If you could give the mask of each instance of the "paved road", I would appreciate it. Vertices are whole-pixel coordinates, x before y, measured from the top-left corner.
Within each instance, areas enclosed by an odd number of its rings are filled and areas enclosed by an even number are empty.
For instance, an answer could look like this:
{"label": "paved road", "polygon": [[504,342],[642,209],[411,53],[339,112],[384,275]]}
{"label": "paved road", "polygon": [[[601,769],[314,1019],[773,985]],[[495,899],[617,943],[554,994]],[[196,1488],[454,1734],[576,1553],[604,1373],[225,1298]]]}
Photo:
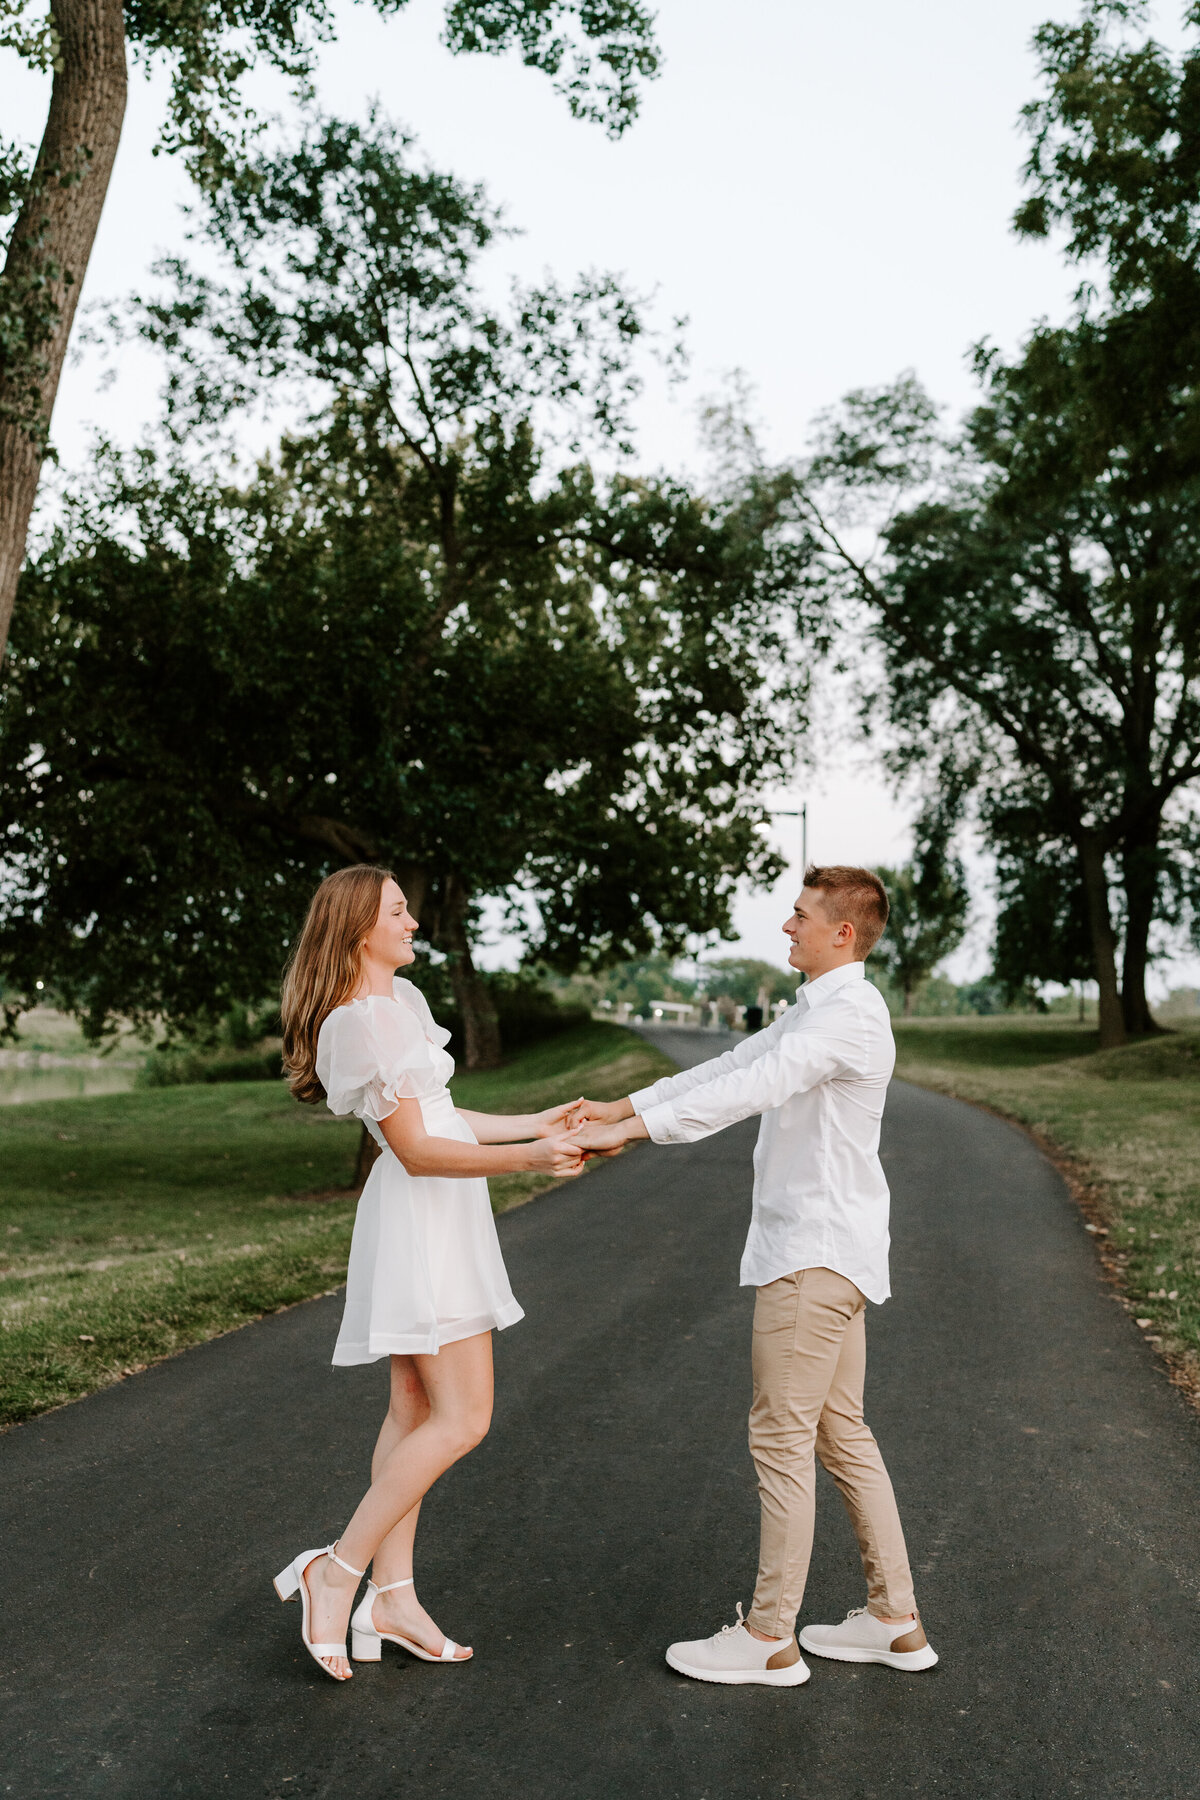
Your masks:
{"label": "paved road", "polygon": [[[528,1320],[497,1338],[499,1401],[493,1434],[427,1504],[421,1591],[446,1629],[477,1646],[473,1664],[447,1671],[394,1655],[336,1688],[297,1649],[297,1612],[274,1602],[268,1578],[298,1548],[334,1532],[357,1498],[384,1395],[384,1371],[328,1368],[340,1301],[319,1300],[192,1352],[0,1439],[0,1527],[7,1550],[0,1653],[1,1791],[23,1800],[326,1797],[331,1800],[884,1800],[919,1794],[962,1800],[1192,1800],[1200,1787],[1200,1431],[1099,1279],[1091,1245],[1056,1175],[1015,1129],[957,1103],[898,1084],[889,1101],[884,1154],[894,1193],[894,1302],[872,1314],[869,1406],[900,1496],[928,1629],[944,1660],[926,1676],[819,1663],[802,1690],[710,1689],[671,1674],[661,1660],[669,1638],[714,1630],[752,1590],[757,1508],[745,1441],[751,1296],[735,1284],[748,1207],[753,1123],[694,1147],[644,1148],[502,1220],[501,1241]],[[805,1618],[834,1619],[862,1598],[853,1541],[833,1488],[822,1475],[817,1544]],[[663,1031],[664,1047],[692,1062],[712,1040]]]}

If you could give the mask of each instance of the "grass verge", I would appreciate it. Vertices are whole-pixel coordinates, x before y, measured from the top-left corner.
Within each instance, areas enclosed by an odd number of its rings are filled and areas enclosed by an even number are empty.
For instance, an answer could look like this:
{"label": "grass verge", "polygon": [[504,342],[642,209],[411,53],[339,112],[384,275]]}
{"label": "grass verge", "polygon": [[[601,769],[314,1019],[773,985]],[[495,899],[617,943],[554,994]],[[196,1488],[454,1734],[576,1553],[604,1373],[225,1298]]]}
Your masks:
{"label": "grass verge", "polygon": [[1078,1198],[1105,1265],[1149,1342],[1164,1356],[1173,1378],[1200,1404],[1200,1032],[1181,1031],[1100,1053],[1095,1032],[1047,1020],[1001,1018],[896,1022],[898,1076],[988,1106],[1028,1127],[1062,1168]]}
{"label": "grass verge", "polygon": [[[146,1090],[104,1097],[0,1107],[0,1427],[96,1390],[174,1352],[336,1286],[343,1280],[356,1199],[346,1185],[353,1169],[359,1126],[293,1102],[282,1085],[262,1081]],[[499,1071],[459,1076],[453,1086],[459,1104],[478,1111],[527,1112],[585,1091],[593,1098],[616,1098],[674,1066],[633,1033],[600,1022],[580,1027],[519,1054]],[[522,1202],[547,1185],[542,1177],[513,1174],[490,1184],[497,1211]]]}

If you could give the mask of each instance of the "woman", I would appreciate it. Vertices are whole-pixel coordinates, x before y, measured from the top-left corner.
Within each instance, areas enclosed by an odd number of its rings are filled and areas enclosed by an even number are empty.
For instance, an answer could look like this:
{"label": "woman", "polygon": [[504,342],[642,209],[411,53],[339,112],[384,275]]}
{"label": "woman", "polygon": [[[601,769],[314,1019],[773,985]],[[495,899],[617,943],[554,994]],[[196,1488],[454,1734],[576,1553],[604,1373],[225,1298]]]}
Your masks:
{"label": "woman", "polygon": [[358,1579],[373,1561],[373,1576],[352,1623],[355,1660],[379,1660],[383,1638],[428,1661],[463,1661],[473,1653],[445,1637],[417,1601],[412,1576],[413,1544],[421,1499],[440,1475],[481,1440],[490,1425],[493,1390],[491,1332],[523,1317],[507,1282],[484,1177],[514,1170],[537,1170],[556,1178],[579,1174],[584,1158],[565,1133],[567,1106],[511,1117],[457,1111],[447,1089],[454,1065],[422,994],[394,972],[412,962],[416,923],[393,876],[369,865],[331,874],[317,890],[285,978],[282,1002],[285,1068],[296,1098],[361,1118],[382,1149],[359,1201],[350,1255],[345,1312],[333,1359],[336,1365],[391,1359],[390,1404],[372,1458],[370,1487],[335,1545],[299,1555],[275,1580],[280,1598],[302,1600],[302,1639],[323,1670],[339,1681],[352,1675],[344,1639]]}

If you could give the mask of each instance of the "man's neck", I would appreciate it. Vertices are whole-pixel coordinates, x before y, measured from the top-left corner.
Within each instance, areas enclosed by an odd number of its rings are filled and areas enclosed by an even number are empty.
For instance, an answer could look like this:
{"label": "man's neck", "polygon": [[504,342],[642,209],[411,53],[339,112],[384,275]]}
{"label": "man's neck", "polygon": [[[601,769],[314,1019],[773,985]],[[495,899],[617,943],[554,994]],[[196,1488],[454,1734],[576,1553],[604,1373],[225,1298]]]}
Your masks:
{"label": "man's neck", "polygon": [[817,967],[797,972],[804,974],[807,983],[812,983],[836,969],[848,967],[860,960],[851,956],[847,956],[824,963]]}

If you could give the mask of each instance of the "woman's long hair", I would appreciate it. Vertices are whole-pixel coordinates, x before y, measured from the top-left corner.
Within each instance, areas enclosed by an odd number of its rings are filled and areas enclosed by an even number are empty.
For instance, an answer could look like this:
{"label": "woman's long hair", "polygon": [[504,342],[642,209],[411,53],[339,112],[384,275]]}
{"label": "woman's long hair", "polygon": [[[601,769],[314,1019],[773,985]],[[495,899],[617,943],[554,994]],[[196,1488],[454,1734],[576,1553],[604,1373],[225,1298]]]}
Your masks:
{"label": "woman's long hair", "polygon": [[360,980],[363,943],[377,921],[383,886],[391,876],[388,870],[372,865],[356,865],[333,872],[319,885],[286,968],[282,987],[283,1067],[293,1095],[302,1102],[317,1103],[326,1096],[314,1068],[319,1029],[329,1013],[352,998]]}

